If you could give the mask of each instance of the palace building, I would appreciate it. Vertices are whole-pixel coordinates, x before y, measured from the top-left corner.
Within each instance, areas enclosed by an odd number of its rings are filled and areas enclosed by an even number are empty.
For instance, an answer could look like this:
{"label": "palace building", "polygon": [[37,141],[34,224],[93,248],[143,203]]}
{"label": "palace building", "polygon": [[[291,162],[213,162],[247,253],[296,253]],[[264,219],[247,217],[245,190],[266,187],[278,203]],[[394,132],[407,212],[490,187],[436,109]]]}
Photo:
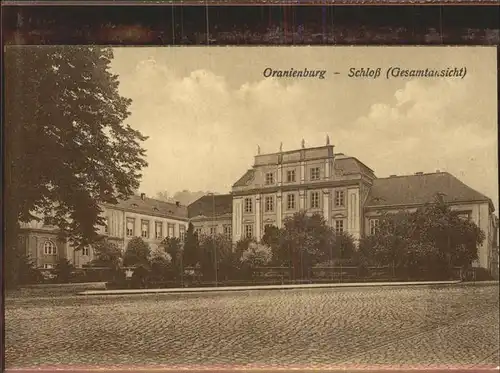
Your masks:
{"label": "palace building", "polygon": [[[106,236],[124,250],[128,242],[135,237],[142,237],[153,248],[159,244],[165,237],[177,237],[183,239],[188,225],[187,207],[176,203],[169,203],[149,198],[143,194],[134,196],[125,201],[120,201],[117,205],[103,204],[101,207],[103,211],[102,215],[106,221],[106,225],[101,228],[100,233]],[[53,268],[60,258],[66,258],[76,267],[81,267],[94,259],[94,254],[92,248],[85,248],[81,250],[75,250],[69,243],[58,240],[58,228],[43,220],[38,222],[22,223],[21,228],[20,243],[27,253],[39,268]]]}
{"label": "palace building", "polygon": [[234,183],[230,194],[205,196],[188,206],[189,217],[196,230],[205,234],[223,233],[232,237],[233,243],[245,237],[261,239],[267,225],[281,227],[285,218],[299,211],[322,214],[327,223],[338,232],[348,232],[356,240],[373,232],[377,225],[379,216],[384,212],[413,211],[439,196],[465,218],[473,220],[485,233],[486,238],[479,250],[479,260],[473,265],[485,268],[498,275],[498,224],[491,199],[474,190],[449,173],[436,171],[431,173],[418,172],[412,175],[392,176],[385,178],[377,178],[373,170],[356,158],[335,152],[328,138],[325,146],[306,148],[303,140],[301,149],[267,154],[256,154],[253,167],[246,171],[241,178]]}

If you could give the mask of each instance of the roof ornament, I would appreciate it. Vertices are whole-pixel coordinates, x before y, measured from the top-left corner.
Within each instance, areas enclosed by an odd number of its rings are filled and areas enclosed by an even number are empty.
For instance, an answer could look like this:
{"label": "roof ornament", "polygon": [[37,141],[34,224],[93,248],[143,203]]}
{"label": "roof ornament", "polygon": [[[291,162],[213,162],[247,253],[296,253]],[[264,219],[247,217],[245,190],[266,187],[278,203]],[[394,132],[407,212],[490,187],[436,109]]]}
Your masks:
{"label": "roof ornament", "polygon": [[330,145],[330,139],[328,134],[326,137],[326,145]]}
{"label": "roof ornament", "polygon": [[283,150],[283,142],[281,142],[280,145],[279,151],[282,152]]}
{"label": "roof ornament", "polygon": [[306,140],[302,139],[301,146],[304,150],[305,147],[305,141]]}
{"label": "roof ornament", "polygon": [[261,149],[259,144],[257,147],[257,154],[260,155],[261,153]]}

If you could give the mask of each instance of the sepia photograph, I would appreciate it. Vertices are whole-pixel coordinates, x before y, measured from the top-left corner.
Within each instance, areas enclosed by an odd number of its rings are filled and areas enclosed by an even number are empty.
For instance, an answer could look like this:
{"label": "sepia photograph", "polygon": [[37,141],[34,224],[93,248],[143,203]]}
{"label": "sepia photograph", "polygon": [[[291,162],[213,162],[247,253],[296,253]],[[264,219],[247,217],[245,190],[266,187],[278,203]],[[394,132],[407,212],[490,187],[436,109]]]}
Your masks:
{"label": "sepia photograph", "polygon": [[497,49],[493,46],[327,46],[249,46],[185,47],[74,45],[14,46],[5,47],[4,196],[5,369],[316,369],[492,369],[500,367],[499,306],[499,234]]}

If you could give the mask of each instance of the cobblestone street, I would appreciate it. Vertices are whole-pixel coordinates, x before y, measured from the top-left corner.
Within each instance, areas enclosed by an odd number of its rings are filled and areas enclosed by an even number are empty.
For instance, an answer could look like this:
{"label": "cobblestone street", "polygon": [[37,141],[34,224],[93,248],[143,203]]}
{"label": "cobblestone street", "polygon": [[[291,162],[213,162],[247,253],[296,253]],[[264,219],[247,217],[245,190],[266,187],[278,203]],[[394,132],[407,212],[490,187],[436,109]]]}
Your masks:
{"label": "cobblestone street", "polygon": [[438,287],[364,288],[241,292],[237,293],[79,297],[69,296],[51,299],[6,299],[5,319],[6,323],[6,368],[84,365],[116,367],[152,365],[174,367],[199,365],[264,365],[270,367],[295,365],[310,366],[366,366],[387,365],[404,367],[425,366],[499,366],[499,304],[498,285],[478,286],[455,285]]}

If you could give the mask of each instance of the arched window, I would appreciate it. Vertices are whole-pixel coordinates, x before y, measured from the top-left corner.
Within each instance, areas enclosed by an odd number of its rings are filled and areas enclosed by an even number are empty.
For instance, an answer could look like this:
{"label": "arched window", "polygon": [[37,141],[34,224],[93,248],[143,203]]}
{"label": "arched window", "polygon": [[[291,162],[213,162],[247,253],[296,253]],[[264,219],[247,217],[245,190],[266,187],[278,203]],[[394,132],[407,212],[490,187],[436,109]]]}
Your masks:
{"label": "arched window", "polygon": [[52,241],[48,240],[44,242],[44,254],[47,255],[56,255],[57,253],[57,248],[55,244]]}

